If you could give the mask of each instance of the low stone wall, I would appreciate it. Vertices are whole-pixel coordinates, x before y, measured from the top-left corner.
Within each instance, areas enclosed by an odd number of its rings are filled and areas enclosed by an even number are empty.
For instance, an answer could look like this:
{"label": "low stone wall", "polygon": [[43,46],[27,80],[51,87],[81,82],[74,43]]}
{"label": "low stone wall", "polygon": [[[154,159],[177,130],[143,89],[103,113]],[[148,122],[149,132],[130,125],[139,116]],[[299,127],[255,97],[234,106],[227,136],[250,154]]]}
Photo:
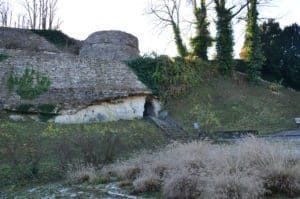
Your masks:
{"label": "low stone wall", "polygon": [[122,120],[127,120],[138,119],[143,117],[144,109],[146,98],[146,96],[141,96],[139,97],[131,97],[124,99],[119,100],[108,103],[109,102],[104,102],[98,105],[93,105],[83,109],[73,114],[64,114],[55,118],[55,123],[69,124],[82,123],[91,123],[102,122]]}

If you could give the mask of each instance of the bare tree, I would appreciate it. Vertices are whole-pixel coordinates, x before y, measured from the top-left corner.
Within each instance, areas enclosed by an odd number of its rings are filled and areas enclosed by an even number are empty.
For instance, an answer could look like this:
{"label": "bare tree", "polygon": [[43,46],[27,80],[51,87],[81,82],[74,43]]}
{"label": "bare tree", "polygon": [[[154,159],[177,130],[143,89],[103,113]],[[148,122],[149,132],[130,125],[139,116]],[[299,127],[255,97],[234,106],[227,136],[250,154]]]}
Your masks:
{"label": "bare tree", "polygon": [[47,0],[39,0],[39,28],[44,29],[48,28],[47,27],[47,22],[49,11],[49,1]]}
{"label": "bare tree", "polygon": [[44,30],[48,28],[49,29],[58,29],[61,23],[59,18],[57,18],[58,2],[58,0],[24,0],[24,7],[28,16],[28,18],[30,23],[30,27],[33,29],[42,29]]}
{"label": "bare tree", "polygon": [[38,0],[24,0],[24,7],[26,10],[29,20],[30,24],[30,28],[33,29],[35,29],[39,26],[37,25],[38,19]]}
{"label": "bare tree", "polygon": [[181,36],[180,21],[181,0],[164,0],[156,1],[151,0],[150,2],[148,14],[153,15],[158,21],[158,22],[157,26],[162,28],[171,27],[173,32],[175,41],[179,55],[183,57],[187,55],[187,49],[183,42],[183,40]]}
{"label": "bare tree", "polygon": [[8,1],[0,1],[0,14],[1,20],[0,18],[1,22],[0,20],[1,23],[1,26],[6,27],[10,26],[12,22],[12,9]]}
{"label": "bare tree", "polygon": [[[57,11],[58,7],[57,9],[58,0],[49,0],[49,8],[48,29],[58,29],[61,23],[60,19],[55,15],[57,15]],[[56,23],[55,24],[56,17],[57,19]]]}

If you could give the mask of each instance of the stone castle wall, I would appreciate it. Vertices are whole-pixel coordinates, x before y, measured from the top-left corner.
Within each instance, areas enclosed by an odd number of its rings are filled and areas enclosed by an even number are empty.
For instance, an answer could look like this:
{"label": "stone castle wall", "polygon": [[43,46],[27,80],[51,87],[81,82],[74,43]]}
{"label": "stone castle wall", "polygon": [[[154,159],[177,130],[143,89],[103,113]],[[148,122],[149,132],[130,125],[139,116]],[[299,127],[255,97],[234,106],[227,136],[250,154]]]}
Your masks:
{"label": "stone castle wall", "polygon": [[29,30],[22,29],[10,28],[0,27],[0,48],[5,49],[27,50],[29,51],[36,52],[40,51],[55,52],[59,52],[60,50],[53,44],[49,42],[44,38],[36,34]]}
{"label": "stone castle wall", "polygon": [[[151,95],[151,91],[143,84],[129,67],[121,61],[139,58],[138,39],[132,35],[119,31],[103,31],[97,32],[88,37],[83,43],[79,56],[69,53],[63,53],[43,38],[38,36],[27,30],[4,29],[0,29],[0,53],[9,55],[9,58],[0,62],[0,110],[4,109],[12,111],[16,111],[20,105],[29,104],[37,107],[42,104],[52,105],[56,106],[54,112],[60,115],[53,120],[58,123],[84,123],[114,121],[121,119],[127,119],[142,118],[145,111],[147,97]],[[33,100],[23,99],[15,92],[8,89],[8,78],[12,71],[18,75],[22,75],[26,67],[32,68],[50,79],[51,83],[49,90]],[[30,112],[39,112],[38,109],[30,108]],[[161,109],[155,106],[155,114]],[[14,44],[14,38],[17,38]]]}
{"label": "stone castle wall", "polygon": [[[109,60],[101,60],[93,58],[88,58],[76,56],[68,54],[58,53],[32,53],[21,51],[15,51],[0,50],[3,53],[11,55],[7,60],[0,62],[0,103],[3,108],[11,110],[15,110],[20,104],[55,104],[59,110],[67,110],[75,112],[84,107],[104,101],[132,96],[148,95],[151,93],[142,82],[141,83],[131,69],[121,62]],[[24,71],[26,66],[32,68],[49,77],[51,84],[49,91],[43,94],[36,99],[32,100],[26,100],[22,99],[15,93],[9,91],[7,85],[9,74],[12,70],[21,75]]]}
{"label": "stone castle wall", "polygon": [[94,57],[107,60],[117,60],[121,61],[134,59],[139,57],[139,46],[138,39],[134,36],[130,34],[124,32],[118,31],[99,31],[101,32],[96,32],[91,35],[83,42],[83,46],[80,51],[80,56]]}

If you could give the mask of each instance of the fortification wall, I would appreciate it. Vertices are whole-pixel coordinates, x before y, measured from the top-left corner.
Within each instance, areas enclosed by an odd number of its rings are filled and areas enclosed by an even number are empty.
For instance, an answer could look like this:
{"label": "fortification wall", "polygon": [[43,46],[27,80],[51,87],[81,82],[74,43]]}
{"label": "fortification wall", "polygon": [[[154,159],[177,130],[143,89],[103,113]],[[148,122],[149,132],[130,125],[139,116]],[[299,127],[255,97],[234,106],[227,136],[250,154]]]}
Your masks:
{"label": "fortification wall", "polygon": [[[7,53],[10,57],[6,60],[0,62],[0,106],[5,109],[12,110],[16,110],[19,105],[24,104],[31,104],[35,105],[44,104],[54,104],[58,110],[68,110],[74,113],[79,110],[90,105],[105,101],[133,96],[151,95],[151,91],[147,89],[145,85],[139,81],[137,77],[129,67],[119,61],[103,60],[93,58],[81,57],[68,54],[58,53],[31,53],[26,51],[6,50],[0,49],[0,53]],[[12,70],[18,75],[22,75],[26,67],[32,68],[40,73],[49,77],[51,84],[49,90],[45,93],[33,100],[23,99],[14,92],[9,91],[8,86],[8,79]]]}
{"label": "fortification wall", "polygon": [[100,31],[92,34],[83,42],[83,45],[80,51],[80,56],[94,57],[107,60],[117,60],[121,61],[134,59],[139,57],[139,46],[138,39],[134,36],[130,34],[124,32],[118,31]]}

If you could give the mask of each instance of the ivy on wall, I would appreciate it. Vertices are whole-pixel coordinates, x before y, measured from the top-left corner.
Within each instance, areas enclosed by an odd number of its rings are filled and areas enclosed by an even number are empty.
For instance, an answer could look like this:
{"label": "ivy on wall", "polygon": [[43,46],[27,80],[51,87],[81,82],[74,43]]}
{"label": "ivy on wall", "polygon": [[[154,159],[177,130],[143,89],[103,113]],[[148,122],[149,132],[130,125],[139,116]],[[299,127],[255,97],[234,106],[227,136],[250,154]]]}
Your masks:
{"label": "ivy on wall", "polygon": [[24,73],[20,76],[16,74],[13,72],[10,73],[7,84],[10,91],[14,91],[24,99],[32,100],[36,98],[49,90],[51,83],[51,82],[47,76],[41,74],[40,72],[36,71],[32,68],[26,67]]}
{"label": "ivy on wall", "polygon": [[6,60],[9,56],[5,54],[0,53],[0,62]]}

